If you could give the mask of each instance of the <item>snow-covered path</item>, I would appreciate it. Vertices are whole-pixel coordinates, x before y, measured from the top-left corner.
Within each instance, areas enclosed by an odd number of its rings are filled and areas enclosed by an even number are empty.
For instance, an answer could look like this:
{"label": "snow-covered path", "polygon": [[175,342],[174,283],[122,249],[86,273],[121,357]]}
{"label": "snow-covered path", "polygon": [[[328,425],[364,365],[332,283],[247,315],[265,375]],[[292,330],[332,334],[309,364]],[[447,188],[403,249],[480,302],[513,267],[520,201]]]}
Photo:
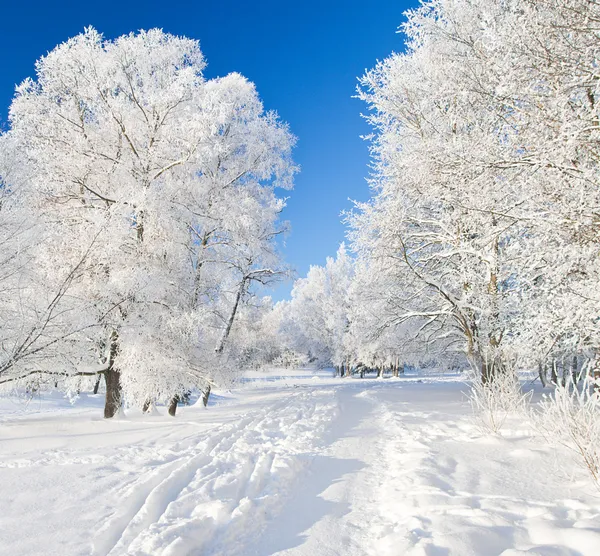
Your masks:
{"label": "snow-covered path", "polygon": [[240,555],[495,555],[514,556],[518,554],[593,556],[600,554],[600,498],[590,491],[584,472],[574,467],[570,455],[545,445],[516,424],[502,439],[481,435],[471,419],[462,383],[450,380],[334,380],[296,377],[259,383],[222,399],[207,411],[199,407],[183,408],[177,418],[135,416],[111,422],[100,420],[93,399],[69,409],[45,403],[43,415],[4,411],[0,431],[0,554],[23,555]]}
{"label": "snow-covered path", "polygon": [[369,389],[339,389],[340,421],[332,430],[332,442],[314,462],[306,485],[299,488],[276,523],[272,524],[256,554],[335,555],[447,555],[466,556],[534,554],[600,555],[600,498],[592,496],[584,504],[585,478],[577,469],[561,470],[560,465],[573,465],[567,454],[556,454],[555,449],[533,442],[527,430],[515,430],[510,438],[488,438],[480,434],[465,410],[466,403],[461,393],[464,388],[460,383],[431,384],[405,382],[401,384],[375,384]]}

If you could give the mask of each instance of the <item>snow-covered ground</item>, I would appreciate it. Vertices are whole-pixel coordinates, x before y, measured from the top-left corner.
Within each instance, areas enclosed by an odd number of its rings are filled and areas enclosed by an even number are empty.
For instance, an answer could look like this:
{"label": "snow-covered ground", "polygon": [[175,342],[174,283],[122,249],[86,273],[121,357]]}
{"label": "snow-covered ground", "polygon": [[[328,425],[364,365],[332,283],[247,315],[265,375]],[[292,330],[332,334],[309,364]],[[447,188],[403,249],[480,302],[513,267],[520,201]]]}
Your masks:
{"label": "snow-covered ground", "polygon": [[291,372],[250,375],[242,388],[216,396],[207,411],[199,405],[180,408],[175,419],[163,415],[143,416],[132,411],[125,419],[102,420],[100,397],[83,396],[72,406],[58,395],[24,403],[7,397],[0,401],[0,555],[225,555],[477,555],[600,555],[600,496],[568,452],[546,445],[522,423],[510,423],[502,437],[491,437],[479,431],[457,376],[374,380],[333,379],[328,373]]}

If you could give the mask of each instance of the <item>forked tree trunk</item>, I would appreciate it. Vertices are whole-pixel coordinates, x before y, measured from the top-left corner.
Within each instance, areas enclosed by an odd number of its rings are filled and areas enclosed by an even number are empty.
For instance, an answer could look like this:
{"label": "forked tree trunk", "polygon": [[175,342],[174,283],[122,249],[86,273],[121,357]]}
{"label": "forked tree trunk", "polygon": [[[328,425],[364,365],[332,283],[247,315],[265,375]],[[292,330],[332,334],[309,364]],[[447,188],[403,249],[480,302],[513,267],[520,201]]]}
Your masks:
{"label": "forked tree trunk", "polygon": [[150,410],[152,403],[150,399],[146,399],[146,400],[143,405],[142,412],[144,413],[148,413]]}

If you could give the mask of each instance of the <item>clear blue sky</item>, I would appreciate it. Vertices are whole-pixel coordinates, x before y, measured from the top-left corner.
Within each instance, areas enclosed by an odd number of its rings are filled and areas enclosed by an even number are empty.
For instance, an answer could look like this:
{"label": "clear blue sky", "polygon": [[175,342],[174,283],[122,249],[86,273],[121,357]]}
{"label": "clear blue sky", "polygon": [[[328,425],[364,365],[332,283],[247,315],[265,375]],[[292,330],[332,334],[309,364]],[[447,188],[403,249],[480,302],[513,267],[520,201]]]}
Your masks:
{"label": "clear blue sky", "polygon": [[[402,37],[396,31],[406,9],[417,5],[417,0],[275,1],[210,0],[181,1],[123,0],[80,1],[16,0],[2,6],[3,29],[0,35],[0,121],[5,123],[15,84],[34,73],[34,61],[57,44],[82,31],[85,26],[92,25],[109,38],[140,29],[159,27],[168,32],[198,39],[208,63],[206,74],[209,78],[237,71],[254,81],[267,109],[276,109],[298,138],[294,159],[302,168],[284,214],[293,229],[282,247],[284,257],[300,276],[304,276],[311,264],[323,264],[327,255],[333,255],[346,232],[340,221],[340,212],[351,207],[349,199],[366,200],[369,194],[365,179],[368,174],[368,147],[359,136],[370,131],[360,115],[365,106],[353,97],[358,76],[393,51],[402,50]],[[288,282],[273,292],[276,299],[287,297],[291,288]]]}

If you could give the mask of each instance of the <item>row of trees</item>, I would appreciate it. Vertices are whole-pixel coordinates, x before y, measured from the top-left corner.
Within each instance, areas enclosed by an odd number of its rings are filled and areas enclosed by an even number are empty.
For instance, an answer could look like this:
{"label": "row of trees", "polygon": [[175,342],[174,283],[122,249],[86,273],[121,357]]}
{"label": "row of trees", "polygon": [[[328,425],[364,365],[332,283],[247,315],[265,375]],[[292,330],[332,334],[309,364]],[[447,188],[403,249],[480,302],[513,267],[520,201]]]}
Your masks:
{"label": "row of trees", "polygon": [[10,130],[0,137],[0,263],[0,383],[107,379],[107,416],[113,415],[123,403],[151,405],[227,379],[234,368],[261,360],[298,360],[299,353],[337,367],[341,375],[360,367],[398,370],[403,363],[436,361],[446,366],[471,364],[484,384],[520,368],[545,368],[548,361],[563,361],[563,374],[578,377],[583,360],[595,369],[600,343],[598,281],[600,78],[597,61],[600,4],[594,0],[431,0],[406,15],[406,51],[384,60],[362,78],[358,94],[370,108],[373,198],[348,215],[353,258],[343,248],[323,268],[315,267],[295,285],[291,300],[274,306],[253,296],[254,286],[269,283],[286,272],[275,252],[275,238],[285,230],[278,217],[284,205],[274,189],[291,187],[295,167],[290,156],[294,138],[274,114],[265,112],[252,84],[237,74],[207,81],[203,76],[204,61],[197,42],[153,30],[106,41],[93,28],[61,45],[37,63],[37,78],[21,84],[10,110]]}
{"label": "row of trees", "polygon": [[[431,359],[442,366],[469,366],[475,371],[471,399],[483,427],[496,434],[511,415],[527,420],[547,439],[572,449],[595,482],[600,486],[600,248],[600,2],[596,0],[424,0],[418,9],[408,12],[403,28],[407,49],[382,61],[361,79],[358,96],[367,103],[371,125],[372,199],[347,216],[355,259],[350,262],[344,248],[324,268],[314,267],[294,288],[292,300],[280,309],[292,345],[326,362],[352,368],[393,366],[395,360]],[[554,394],[532,409],[516,378],[521,370],[538,371],[541,381],[556,384]]]}
{"label": "row of trees", "polygon": [[600,75],[597,62],[600,4],[594,0],[431,0],[409,13],[402,29],[406,36],[406,52],[389,56],[361,79],[358,95],[369,105],[368,120],[375,129],[371,139],[373,198],[347,217],[356,261],[352,266],[343,250],[323,268],[314,268],[295,286],[289,320],[302,328],[302,342],[313,341],[310,350],[339,366],[348,361],[387,366],[397,357],[434,358],[446,364],[469,362],[485,383],[507,369],[544,368],[549,361],[561,361],[566,373],[578,376],[583,360],[595,367],[600,338],[599,256],[600,204],[599,171],[600,149]]}
{"label": "row of trees", "polygon": [[406,363],[425,362],[429,356],[426,352],[418,351],[420,346],[411,346],[407,343],[408,331],[407,327],[390,323],[385,312],[388,307],[382,302],[383,284],[362,261],[358,261],[348,253],[346,246],[342,243],[335,258],[328,258],[324,267],[312,266],[305,278],[300,278],[295,282],[290,300],[281,302],[275,306],[273,319],[280,348],[303,355],[309,360],[325,366],[333,365],[340,376],[363,375],[367,371],[376,371],[380,377],[386,370],[396,375],[402,372]]}
{"label": "row of trees", "polygon": [[265,112],[253,84],[237,73],[207,81],[203,76],[204,61],[198,42],[153,30],[107,40],[91,27],[36,62],[36,77],[19,85],[10,109],[10,128],[0,139],[0,384],[56,384],[79,389],[82,380],[97,382],[104,375],[106,386],[105,417],[112,417],[125,403],[148,407],[157,402],[170,402],[173,412],[178,398],[191,388],[201,388],[207,397],[212,384],[226,381],[235,368],[265,354],[259,342],[261,321],[271,309],[269,299],[259,299],[252,292],[286,273],[276,253],[275,240],[286,228],[278,219],[285,202],[275,194],[276,188],[290,189],[296,168],[290,156],[294,138],[273,112]]}

